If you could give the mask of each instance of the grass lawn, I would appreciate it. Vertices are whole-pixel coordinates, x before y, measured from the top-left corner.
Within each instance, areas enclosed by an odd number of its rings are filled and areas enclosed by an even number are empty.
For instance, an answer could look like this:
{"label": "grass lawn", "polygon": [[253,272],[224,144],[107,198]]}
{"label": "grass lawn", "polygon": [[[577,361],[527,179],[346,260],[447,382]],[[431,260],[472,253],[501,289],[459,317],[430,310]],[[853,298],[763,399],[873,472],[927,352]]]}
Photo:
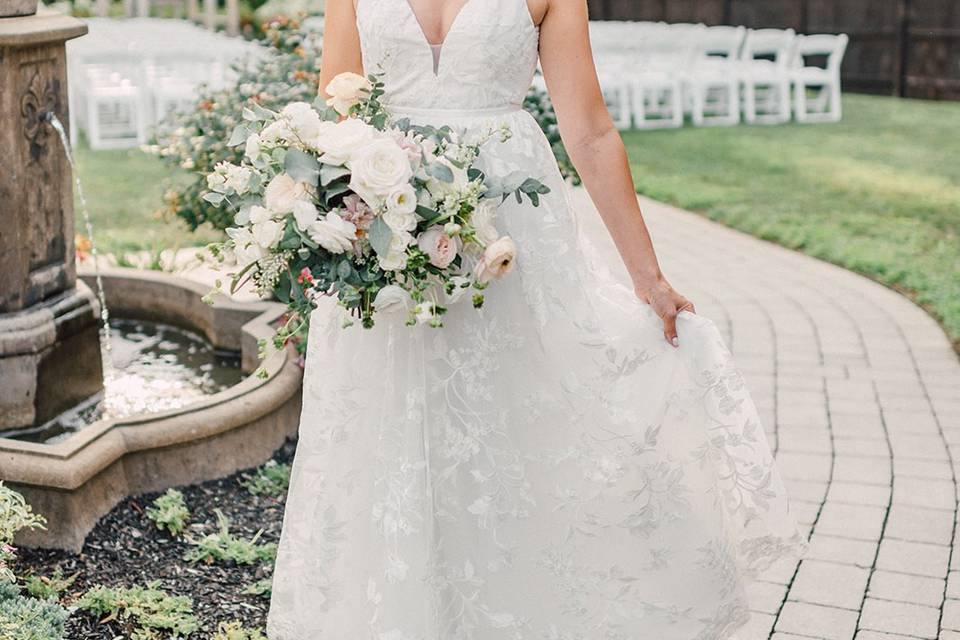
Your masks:
{"label": "grass lawn", "polygon": [[918,101],[851,94],[844,99],[845,119],[838,124],[735,127],[626,132],[624,136],[639,193],[698,212],[732,227],[854,270],[905,292],[938,317],[956,344],[960,337],[960,103]]}
{"label": "grass lawn", "polygon": [[[141,250],[156,252],[163,249],[205,244],[218,238],[218,234],[209,228],[192,234],[180,219],[164,217],[162,196],[170,180],[184,179],[187,173],[173,174],[159,158],[136,149],[100,151],[93,151],[81,144],[76,153],[79,176],[82,182],[94,227],[95,240],[101,253],[123,253]],[[76,206],[77,232],[86,235],[78,201]]]}

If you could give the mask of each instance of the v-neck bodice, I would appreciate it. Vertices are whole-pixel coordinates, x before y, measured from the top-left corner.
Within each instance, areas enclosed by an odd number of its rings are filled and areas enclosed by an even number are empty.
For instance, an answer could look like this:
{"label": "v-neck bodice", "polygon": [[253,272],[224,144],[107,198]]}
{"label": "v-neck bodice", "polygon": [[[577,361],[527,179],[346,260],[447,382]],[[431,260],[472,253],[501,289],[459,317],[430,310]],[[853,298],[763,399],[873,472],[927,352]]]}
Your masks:
{"label": "v-neck bodice", "polygon": [[469,0],[463,5],[444,38],[441,55],[434,67],[434,53],[408,0],[358,0],[357,19],[365,73],[383,73],[386,104],[399,108],[467,110],[504,108],[521,104],[531,83],[537,60],[539,33],[531,17],[525,0]]}

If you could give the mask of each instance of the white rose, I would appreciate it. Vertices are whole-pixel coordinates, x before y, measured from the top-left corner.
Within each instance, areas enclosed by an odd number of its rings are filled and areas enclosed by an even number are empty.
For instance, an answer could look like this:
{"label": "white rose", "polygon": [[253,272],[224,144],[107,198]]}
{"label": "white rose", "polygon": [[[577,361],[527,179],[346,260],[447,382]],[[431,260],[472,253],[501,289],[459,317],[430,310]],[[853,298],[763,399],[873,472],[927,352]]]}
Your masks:
{"label": "white rose", "polygon": [[498,206],[497,200],[491,199],[484,199],[478,205],[471,215],[470,222],[474,229],[477,237],[483,244],[488,245],[493,243],[499,238],[499,234],[494,224],[496,217]]}
{"label": "white rose", "polygon": [[411,212],[407,212],[392,210],[388,209],[382,216],[384,221],[395,233],[412,231],[416,228],[418,220],[415,214]]}
{"label": "white rose", "polygon": [[261,153],[261,138],[259,134],[254,133],[247,137],[245,148],[245,156],[254,161]]}
{"label": "white rose", "polygon": [[302,142],[306,143],[315,141],[320,133],[323,121],[318,113],[307,102],[293,102],[284,107],[281,112],[281,116],[286,119],[290,132]]}
{"label": "white rose", "polygon": [[292,212],[295,203],[299,200],[305,200],[308,196],[308,191],[305,183],[295,181],[290,175],[283,173],[273,178],[267,186],[264,194],[266,207],[278,215]]}
{"label": "white rose", "polygon": [[516,247],[511,238],[504,236],[488,246],[480,260],[475,267],[476,279],[482,284],[501,277],[512,271],[516,255]]}
{"label": "white rose", "polygon": [[347,115],[352,107],[368,96],[372,89],[371,83],[363,76],[350,72],[345,72],[337,75],[326,87],[325,91],[330,97],[326,100],[327,105],[333,107],[340,115]]}
{"label": "white rose", "polygon": [[386,271],[397,271],[405,268],[408,260],[406,249],[414,240],[411,234],[404,232],[394,232],[386,256],[378,256],[378,263],[381,268]]}
{"label": "white rose", "polygon": [[314,222],[309,229],[309,234],[311,238],[325,249],[331,253],[340,254],[352,248],[352,244],[356,236],[356,227],[348,221],[344,220],[335,212],[331,211],[323,218]]}
{"label": "white rose", "polygon": [[331,127],[325,128],[314,144],[317,150],[321,152],[320,161],[326,164],[335,165],[345,165],[354,153],[359,149],[375,139],[378,132],[374,127],[356,118],[349,118],[335,124]]}
{"label": "white rose", "polygon": [[372,207],[377,208],[385,197],[409,182],[412,176],[412,171],[406,152],[390,139],[378,139],[357,150],[349,162],[351,173],[350,188]]}
{"label": "white rose", "polygon": [[265,249],[273,248],[282,239],[284,231],[284,224],[273,219],[253,224],[251,230],[253,236],[256,243]]}
{"label": "white rose", "polygon": [[417,198],[417,193],[411,184],[406,183],[387,194],[386,203],[388,211],[396,211],[402,213],[413,213],[416,209],[418,203]]}
{"label": "white rose", "polygon": [[374,309],[378,312],[384,313],[409,310],[412,300],[409,293],[401,287],[397,285],[387,285],[378,292],[373,302]]}
{"label": "white rose", "polygon": [[302,231],[307,231],[312,224],[317,221],[319,213],[315,205],[309,201],[299,200],[293,204],[293,215],[298,228]]}
{"label": "white rose", "polygon": [[237,262],[238,267],[245,268],[250,264],[257,261],[266,254],[264,252],[255,240],[249,228],[245,227],[232,227],[226,229],[227,236],[234,242],[234,256]]}

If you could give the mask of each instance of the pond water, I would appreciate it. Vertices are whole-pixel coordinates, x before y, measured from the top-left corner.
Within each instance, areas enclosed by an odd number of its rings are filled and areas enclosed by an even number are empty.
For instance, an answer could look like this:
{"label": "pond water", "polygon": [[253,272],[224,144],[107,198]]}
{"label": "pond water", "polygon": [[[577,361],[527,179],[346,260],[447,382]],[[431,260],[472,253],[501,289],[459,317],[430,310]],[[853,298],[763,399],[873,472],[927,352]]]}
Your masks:
{"label": "pond water", "polygon": [[214,394],[238,383],[243,379],[239,353],[218,351],[200,334],[164,324],[122,319],[110,319],[110,346],[112,370],[106,377],[103,391],[45,424],[0,433],[0,437],[45,443],[57,442],[101,418],[119,418],[181,408],[207,395]]}

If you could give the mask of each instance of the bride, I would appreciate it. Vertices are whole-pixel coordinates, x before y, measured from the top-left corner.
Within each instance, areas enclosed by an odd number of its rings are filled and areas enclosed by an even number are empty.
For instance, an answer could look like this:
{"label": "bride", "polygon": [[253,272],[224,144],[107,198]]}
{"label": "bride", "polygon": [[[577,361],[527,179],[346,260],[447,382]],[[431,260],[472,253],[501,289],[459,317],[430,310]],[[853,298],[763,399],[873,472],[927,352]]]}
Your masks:
{"label": "bride", "polygon": [[[664,279],[639,209],[622,142],[611,123],[594,73],[585,0],[327,0],[321,87],[342,71],[382,73],[390,115],[465,130],[492,123],[510,126],[510,139],[488,143],[481,161],[499,176],[518,169],[552,188],[537,208],[505,201],[496,223],[520,247],[515,270],[492,288],[480,313],[467,304],[451,305],[442,329],[404,326],[406,314],[382,315],[373,329],[344,328],[336,305],[320,306],[312,315],[298,441],[275,570],[267,631],[270,640],[724,640],[749,620],[745,583],[774,560],[805,549],[753,403],[716,327]],[[564,142],[627,268],[633,290],[613,278],[579,230],[551,149],[535,120],[520,108],[539,60],[558,115]]]}

